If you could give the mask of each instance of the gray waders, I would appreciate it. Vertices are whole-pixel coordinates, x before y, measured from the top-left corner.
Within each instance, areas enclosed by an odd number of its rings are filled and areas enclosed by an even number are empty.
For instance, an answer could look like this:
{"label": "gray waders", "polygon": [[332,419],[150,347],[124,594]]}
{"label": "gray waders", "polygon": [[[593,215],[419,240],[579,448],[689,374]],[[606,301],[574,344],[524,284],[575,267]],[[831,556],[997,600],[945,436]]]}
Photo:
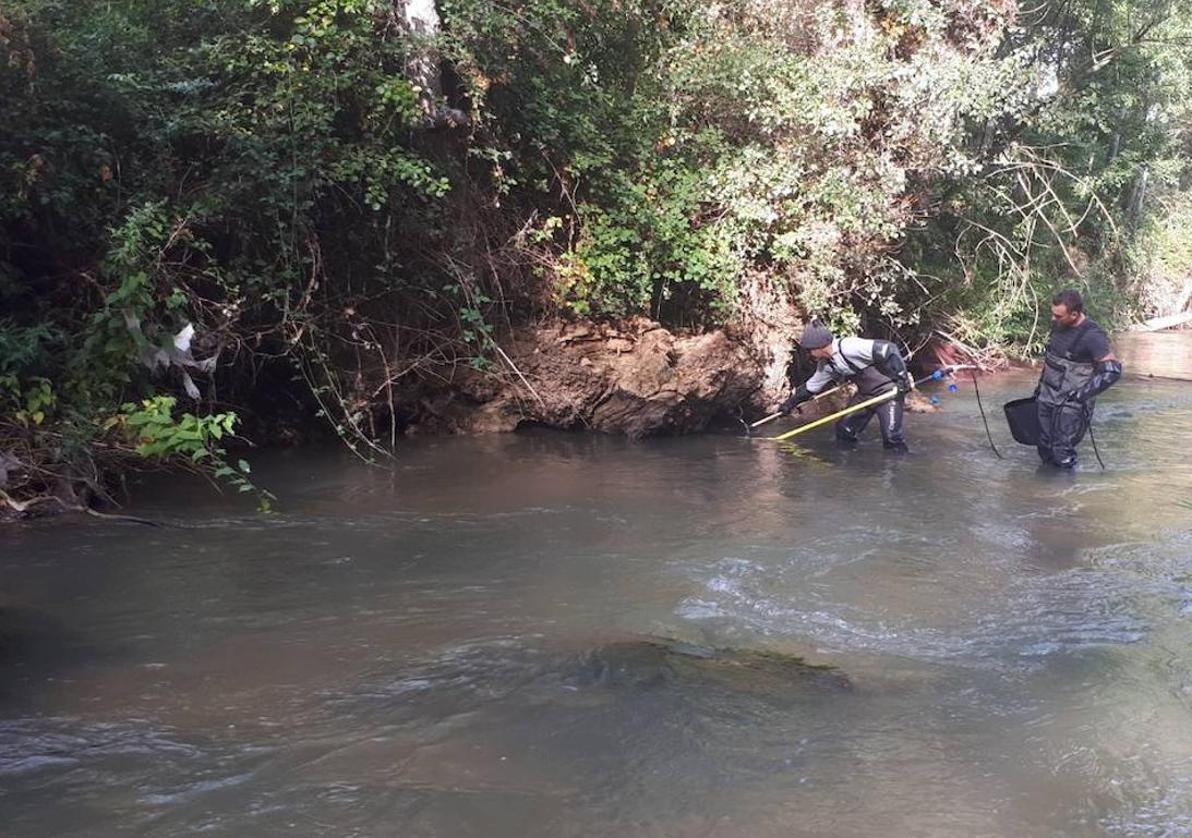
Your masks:
{"label": "gray waders", "polygon": [[1037,449],[1042,461],[1067,469],[1073,467],[1077,459],[1076,448],[1087,431],[1095,402],[1091,400],[1083,404],[1073,398],[1095,375],[1095,364],[1072,361],[1048,350],[1045,356],[1037,399],[1039,434]]}
{"label": "gray waders", "polygon": [[[875,415],[878,419],[884,448],[902,452],[908,451],[902,427],[905,397],[901,394],[896,397],[873,407],[850,415],[835,424],[836,440],[849,445],[856,443],[861,433]],[[850,406],[887,392],[895,386],[895,382],[872,365],[859,369],[841,353],[845,360],[853,370],[857,391],[848,402]]]}

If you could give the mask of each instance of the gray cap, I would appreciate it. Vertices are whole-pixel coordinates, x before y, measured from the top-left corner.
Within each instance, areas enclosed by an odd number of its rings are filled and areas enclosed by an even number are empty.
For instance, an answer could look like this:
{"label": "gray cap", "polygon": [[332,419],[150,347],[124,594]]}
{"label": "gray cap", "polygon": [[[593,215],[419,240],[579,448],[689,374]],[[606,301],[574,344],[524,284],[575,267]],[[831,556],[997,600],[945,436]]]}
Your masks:
{"label": "gray cap", "polygon": [[798,342],[801,347],[808,350],[821,348],[826,346],[832,342],[833,338],[831,331],[818,320],[813,320],[805,326],[801,337]]}

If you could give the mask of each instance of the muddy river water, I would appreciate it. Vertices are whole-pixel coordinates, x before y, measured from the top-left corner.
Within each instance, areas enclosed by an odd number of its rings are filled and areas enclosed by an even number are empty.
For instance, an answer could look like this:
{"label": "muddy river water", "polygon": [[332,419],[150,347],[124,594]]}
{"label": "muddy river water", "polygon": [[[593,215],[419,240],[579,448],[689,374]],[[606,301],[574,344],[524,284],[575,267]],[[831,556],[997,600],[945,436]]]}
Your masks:
{"label": "muddy river water", "polygon": [[156,479],[137,490],[133,511],[177,525],[163,528],[46,519],[0,530],[0,833],[6,836],[722,836],[726,837],[1192,835],[1192,507],[1192,385],[1126,380],[1102,397],[1095,426],[1105,472],[1086,443],[1076,475],[1039,472],[1034,452],[1011,443],[997,407],[1032,388],[1027,378],[1007,376],[982,387],[1003,460],[990,452],[970,386],[943,396],[941,413],[907,417],[912,457],[886,456],[872,429],[861,448],[842,452],[820,431],[788,447],[721,434],[639,441],[539,431],[487,438],[423,439],[404,442],[392,467],[370,468],[333,449],[260,455],[254,476],[280,496],[279,512],[265,517],[200,485]]}

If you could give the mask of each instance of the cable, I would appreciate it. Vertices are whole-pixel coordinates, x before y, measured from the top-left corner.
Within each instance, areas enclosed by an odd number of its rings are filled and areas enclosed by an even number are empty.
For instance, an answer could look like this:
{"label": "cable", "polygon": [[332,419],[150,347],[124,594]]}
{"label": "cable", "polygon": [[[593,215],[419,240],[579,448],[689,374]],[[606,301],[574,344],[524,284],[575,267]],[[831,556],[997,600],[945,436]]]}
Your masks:
{"label": "cable", "polygon": [[1092,424],[1092,416],[1090,411],[1087,421],[1088,421],[1088,429],[1089,437],[1093,447],[1095,455],[1102,470],[1105,470],[1105,465],[1100,455],[1093,431]]}
{"label": "cable", "polygon": [[[1102,470],[1107,469],[1099,453],[1092,427],[1092,413],[1087,404],[1078,405],[1085,422],[1085,426],[1094,450],[1096,458]],[[1069,402],[1070,396],[1053,411],[1051,423],[1051,443],[1059,438],[1058,429],[1061,422],[1064,409],[1069,408]],[[1074,450],[1077,442],[1073,442],[1072,446]]]}
{"label": "cable", "polygon": [[990,445],[992,450],[999,459],[1005,459],[999,451],[994,443],[989,426],[979,391],[976,369],[971,369],[971,373],[974,385],[975,392],[979,408]]}

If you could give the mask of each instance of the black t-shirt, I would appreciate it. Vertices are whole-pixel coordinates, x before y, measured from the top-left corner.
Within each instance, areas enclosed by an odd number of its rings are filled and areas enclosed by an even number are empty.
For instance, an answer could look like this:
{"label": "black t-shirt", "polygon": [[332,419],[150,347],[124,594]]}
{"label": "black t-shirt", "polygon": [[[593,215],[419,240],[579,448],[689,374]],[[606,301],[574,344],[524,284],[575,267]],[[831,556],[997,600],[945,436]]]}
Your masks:
{"label": "black t-shirt", "polygon": [[1081,363],[1095,363],[1111,353],[1110,342],[1104,330],[1090,318],[1086,318],[1080,325],[1068,328],[1053,327],[1049,338],[1048,350],[1069,360]]}

